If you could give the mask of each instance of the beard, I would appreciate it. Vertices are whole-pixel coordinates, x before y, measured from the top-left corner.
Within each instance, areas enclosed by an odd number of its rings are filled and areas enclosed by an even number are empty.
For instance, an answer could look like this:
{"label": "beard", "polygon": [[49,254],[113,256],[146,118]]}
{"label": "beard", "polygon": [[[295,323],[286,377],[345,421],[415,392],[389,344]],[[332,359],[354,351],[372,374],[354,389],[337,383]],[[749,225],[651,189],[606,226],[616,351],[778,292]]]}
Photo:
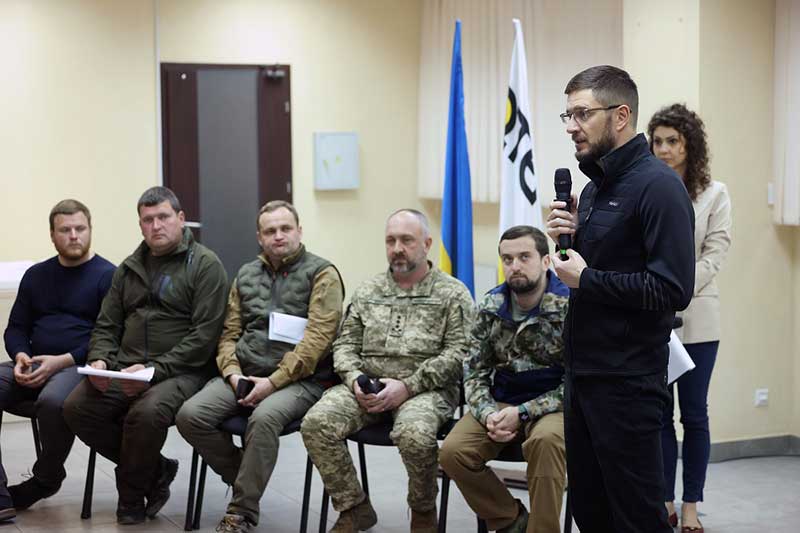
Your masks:
{"label": "beard", "polygon": [[541,278],[537,280],[532,280],[523,275],[517,275],[507,280],[508,285],[512,292],[516,294],[527,294],[536,290],[537,290],[542,282]]}
{"label": "beard", "polygon": [[419,263],[416,261],[411,260],[411,259],[404,255],[393,255],[390,264],[392,272],[397,273],[403,274],[408,273],[413,271],[417,268]]}
{"label": "beard", "polygon": [[615,145],[615,140],[613,136],[611,125],[611,118],[609,118],[604,129],[603,134],[597,142],[589,145],[588,151],[584,153],[576,152],[575,155],[576,159],[581,163],[595,162],[613,150]]}
{"label": "beard", "polygon": [[91,242],[88,241],[84,243],[77,243],[65,246],[56,246],[57,254],[64,258],[73,261],[78,260],[84,257],[89,253]]}

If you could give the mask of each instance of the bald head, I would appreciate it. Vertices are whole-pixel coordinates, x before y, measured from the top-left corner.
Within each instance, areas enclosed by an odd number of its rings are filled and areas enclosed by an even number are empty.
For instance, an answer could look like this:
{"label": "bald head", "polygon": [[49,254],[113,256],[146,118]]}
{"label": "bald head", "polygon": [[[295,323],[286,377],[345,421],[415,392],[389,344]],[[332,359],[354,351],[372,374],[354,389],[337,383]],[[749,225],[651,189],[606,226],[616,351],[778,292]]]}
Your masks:
{"label": "bald head", "polygon": [[421,269],[427,272],[427,257],[432,241],[427,219],[421,212],[411,209],[400,209],[389,216],[386,223],[385,240],[387,259],[394,276],[410,276]]}
{"label": "bald head", "polygon": [[395,211],[387,217],[386,227],[388,228],[391,221],[396,217],[402,217],[410,222],[413,218],[420,225],[423,238],[428,238],[430,235],[429,223],[427,217],[421,212],[417,210],[408,208],[403,208]]}

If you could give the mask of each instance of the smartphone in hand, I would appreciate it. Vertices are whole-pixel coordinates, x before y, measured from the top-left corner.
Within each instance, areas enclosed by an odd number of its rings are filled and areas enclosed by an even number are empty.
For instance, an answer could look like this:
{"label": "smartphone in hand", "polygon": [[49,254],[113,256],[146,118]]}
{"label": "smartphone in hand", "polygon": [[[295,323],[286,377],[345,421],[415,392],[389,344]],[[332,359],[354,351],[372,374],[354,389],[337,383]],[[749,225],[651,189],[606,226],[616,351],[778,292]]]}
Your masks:
{"label": "smartphone in hand", "polygon": [[253,389],[255,385],[253,381],[243,377],[238,380],[235,396],[237,400],[241,400],[247,397]]}

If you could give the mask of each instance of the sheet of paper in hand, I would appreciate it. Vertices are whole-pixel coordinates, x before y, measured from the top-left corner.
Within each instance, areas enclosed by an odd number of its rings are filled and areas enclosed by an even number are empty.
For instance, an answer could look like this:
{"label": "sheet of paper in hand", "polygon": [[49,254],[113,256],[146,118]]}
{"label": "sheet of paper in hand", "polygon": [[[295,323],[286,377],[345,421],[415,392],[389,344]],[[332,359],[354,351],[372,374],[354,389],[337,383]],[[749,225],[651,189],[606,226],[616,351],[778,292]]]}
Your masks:
{"label": "sheet of paper in hand", "polygon": [[268,333],[269,339],[293,344],[297,344],[303,339],[304,333],[308,320],[304,318],[282,313],[275,312],[271,312],[269,316],[269,329]]}
{"label": "sheet of paper in hand", "polygon": [[78,373],[86,375],[104,377],[115,379],[123,379],[146,382],[150,382],[152,379],[155,371],[154,367],[150,367],[134,372],[128,373],[124,372],[98,369],[88,366],[78,367]]}

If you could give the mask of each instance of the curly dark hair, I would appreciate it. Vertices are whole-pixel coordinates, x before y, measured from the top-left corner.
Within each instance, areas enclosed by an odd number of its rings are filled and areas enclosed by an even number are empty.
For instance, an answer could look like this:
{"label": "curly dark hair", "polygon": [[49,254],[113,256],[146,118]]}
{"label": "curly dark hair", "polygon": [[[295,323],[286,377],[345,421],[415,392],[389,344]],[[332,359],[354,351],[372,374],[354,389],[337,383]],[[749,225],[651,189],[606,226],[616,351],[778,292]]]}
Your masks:
{"label": "curly dark hair", "polygon": [[693,111],[689,110],[684,104],[675,103],[669,106],[664,107],[657,111],[650,120],[647,129],[650,149],[653,153],[653,134],[656,128],[660,126],[673,128],[682,135],[686,143],[687,156],[684,183],[693,202],[710,184],[709,162],[710,156],[707,141],[707,137],[702,119]]}

